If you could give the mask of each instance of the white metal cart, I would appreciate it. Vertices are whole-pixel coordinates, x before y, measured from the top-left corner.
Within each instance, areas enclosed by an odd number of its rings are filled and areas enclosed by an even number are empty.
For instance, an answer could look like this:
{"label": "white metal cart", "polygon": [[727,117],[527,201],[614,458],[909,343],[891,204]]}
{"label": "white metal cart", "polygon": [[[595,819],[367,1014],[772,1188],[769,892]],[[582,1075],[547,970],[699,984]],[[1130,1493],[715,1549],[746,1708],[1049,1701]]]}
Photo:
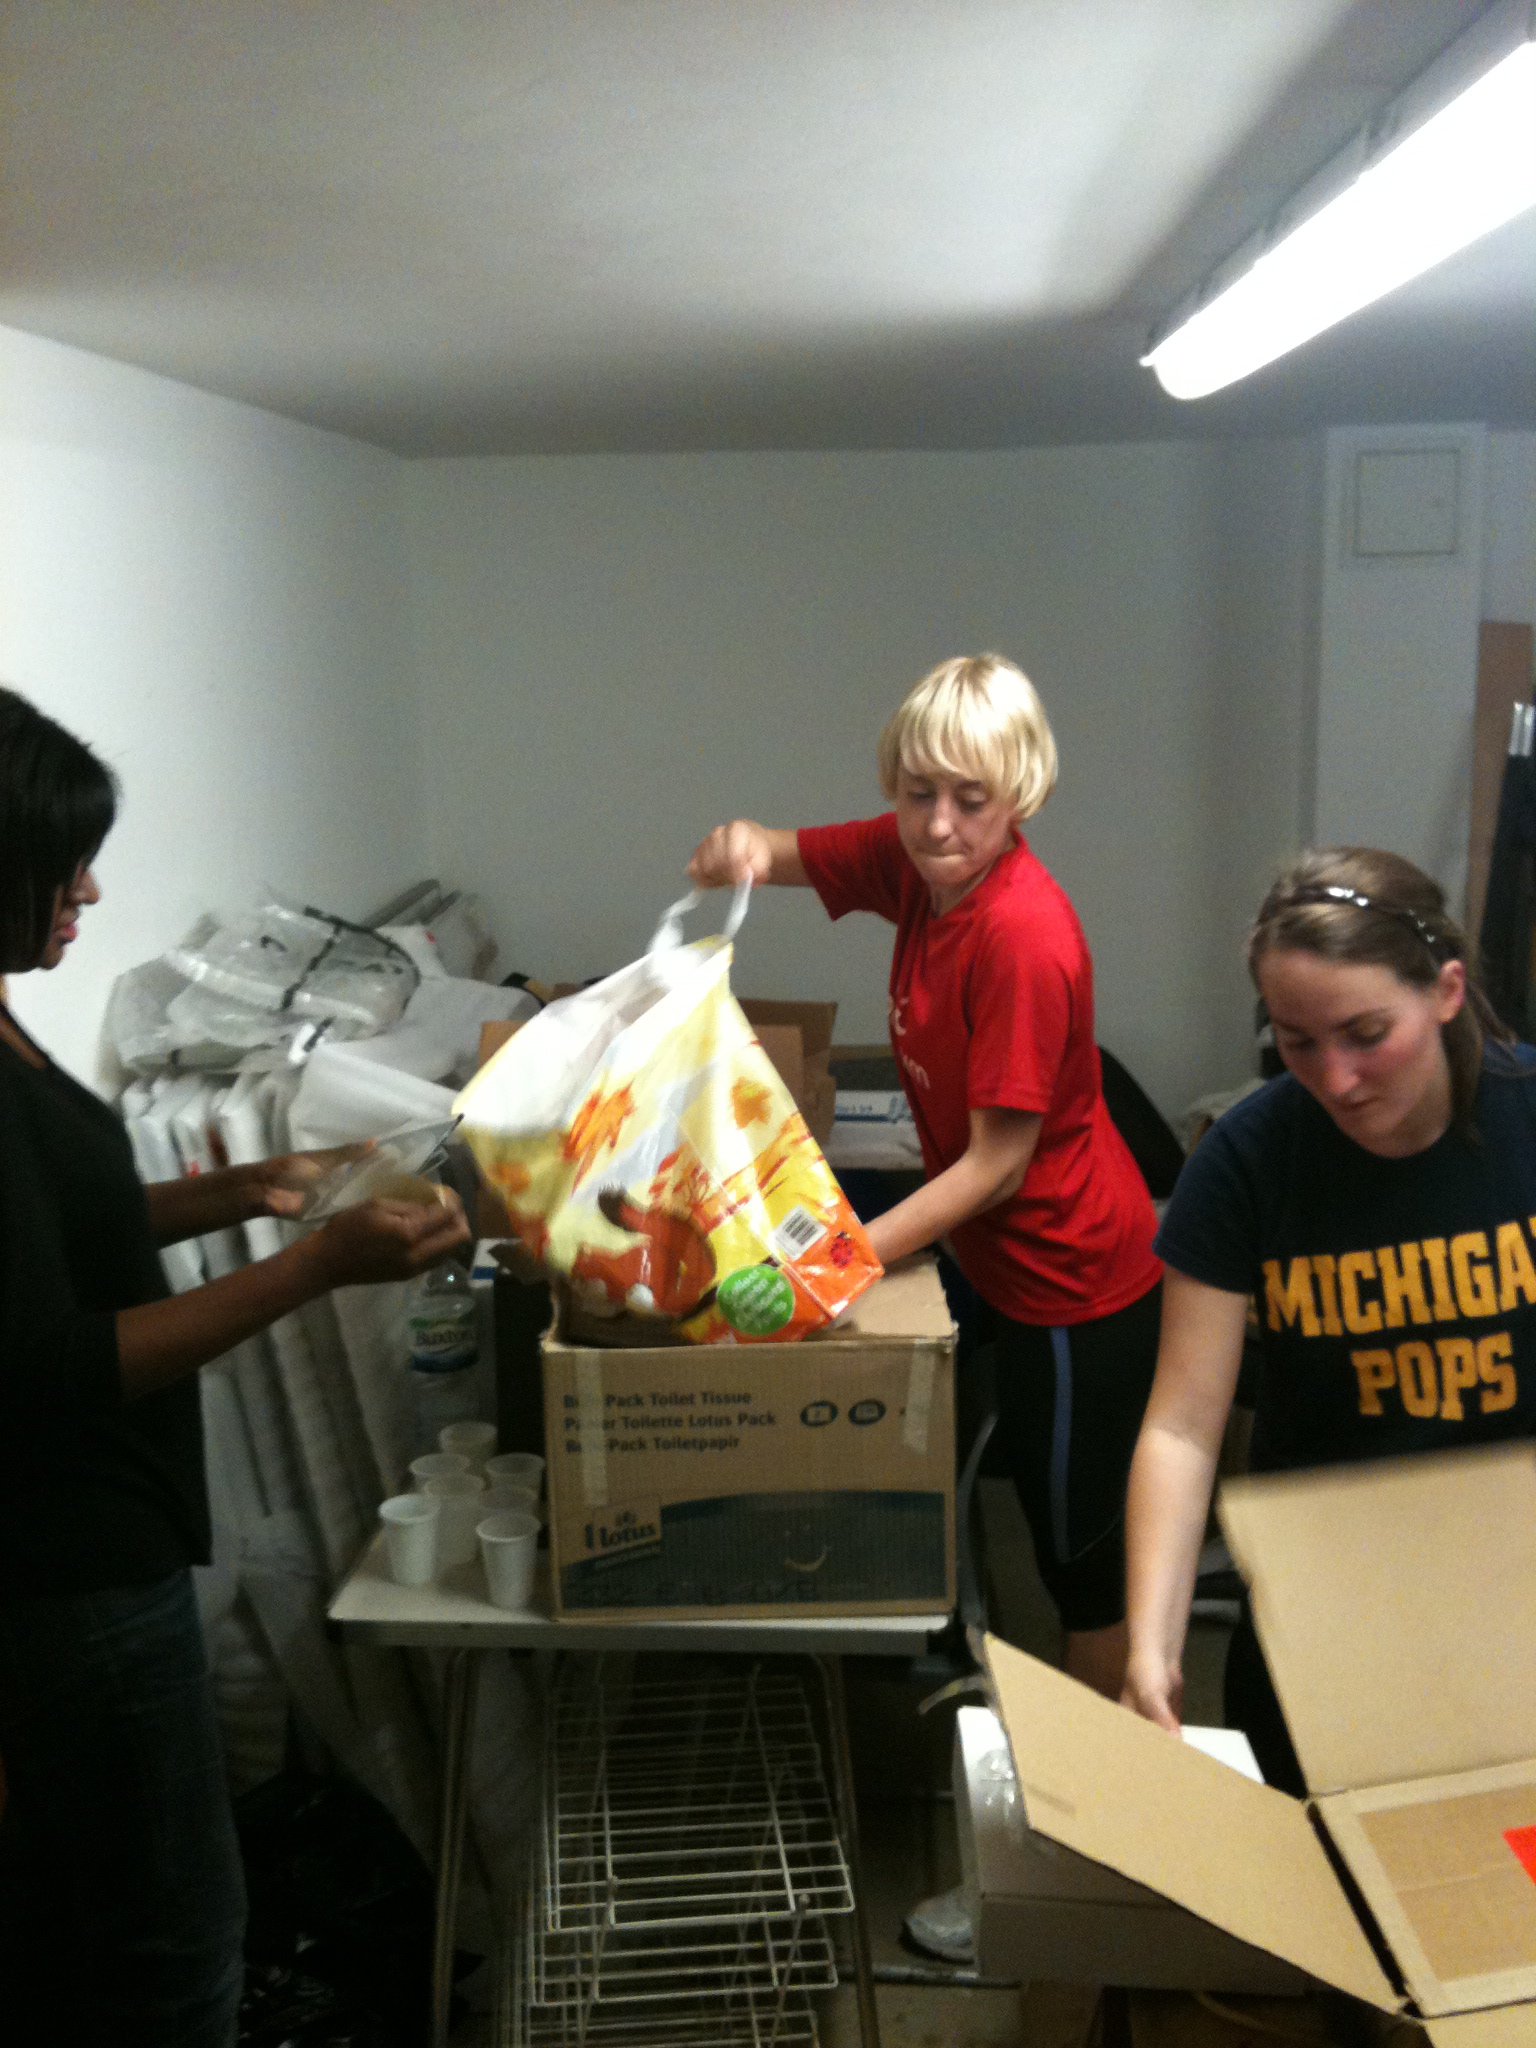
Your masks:
{"label": "white metal cart", "polygon": [[[335,1597],[328,1612],[333,1625],[359,1641],[448,1652],[433,1988],[433,2048],[446,2046],[479,1658],[503,1649],[812,1659],[824,1687],[830,1740],[831,1800],[819,1804],[802,1745],[806,1710],[752,1677],[750,1660],[686,1734],[675,1723],[664,1736],[710,1747],[712,1784],[740,1790],[743,1825],[696,1805],[689,1846],[651,1844],[651,1894],[624,1857],[615,1864],[613,1827],[642,1829],[660,1810],[647,1781],[625,1776],[631,1747],[659,1756],[667,1703],[626,1695],[621,1714],[602,1693],[556,1701],[553,1738],[571,1762],[572,1805],[546,1815],[510,1958],[506,2024],[523,2026],[517,2047],[624,2039],[625,2007],[641,2031],[626,2038],[653,2043],[660,2013],[685,2029],[666,2038],[688,2048],[722,2039],[792,2048],[814,2040],[808,1993],[835,1981],[828,1921],[847,1914],[863,2048],[879,2048],[878,2022],[861,1893],[858,1826],[850,1764],[842,1660],[850,1656],[917,1656],[949,1615],[657,1622],[555,1620],[544,1581],[528,1614],[490,1606],[476,1564],[460,1568],[432,1587],[402,1588],[388,1576],[381,1539],[374,1540]],[[732,1979],[737,1996],[689,2011],[688,1969],[714,1987]],[[608,1961],[606,2009],[593,2024],[600,1963]],[[550,1925],[550,1885],[564,1902]],[[517,2012],[545,2014],[531,2033]],[[674,1783],[671,1810],[683,1812],[684,1791]],[[536,2001],[532,1990],[555,1991],[552,2002]]]}

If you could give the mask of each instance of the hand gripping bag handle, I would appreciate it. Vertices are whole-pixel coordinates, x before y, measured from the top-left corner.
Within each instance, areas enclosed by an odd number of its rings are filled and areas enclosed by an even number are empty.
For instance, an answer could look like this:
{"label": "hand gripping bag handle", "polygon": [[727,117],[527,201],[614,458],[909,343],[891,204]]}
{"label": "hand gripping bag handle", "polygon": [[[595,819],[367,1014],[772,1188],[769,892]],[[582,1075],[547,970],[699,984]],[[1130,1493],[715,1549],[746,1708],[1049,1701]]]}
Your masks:
{"label": "hand gripping bag handle", "polygon": [[[706,891],[694,890],[667,909],[659,923],[647,949],[648,954],[670,951],[682,945],[682,920],[702,902]],[[734,938],[745,919],[753,886],[749,877],[736,885],[729,913],[723,926],[721,936],[728,940]]]}

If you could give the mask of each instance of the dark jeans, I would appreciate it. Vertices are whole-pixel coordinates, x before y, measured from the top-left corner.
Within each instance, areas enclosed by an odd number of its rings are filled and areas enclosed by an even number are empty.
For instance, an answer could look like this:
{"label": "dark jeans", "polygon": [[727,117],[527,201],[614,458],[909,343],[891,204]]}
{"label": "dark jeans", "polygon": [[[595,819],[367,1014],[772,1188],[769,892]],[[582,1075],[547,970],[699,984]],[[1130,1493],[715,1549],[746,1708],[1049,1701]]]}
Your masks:
{"label": "dark jeans", "polygon": [[114,2048],[227,2048],[234,2042],[243,1971],[244,1885],[191,1574],[184,1571],[149,1586],[0,1604],[0,1746],[10,1797],[0,1828],[0,2035],[19,2044],[48,2040],[111,2043]]}

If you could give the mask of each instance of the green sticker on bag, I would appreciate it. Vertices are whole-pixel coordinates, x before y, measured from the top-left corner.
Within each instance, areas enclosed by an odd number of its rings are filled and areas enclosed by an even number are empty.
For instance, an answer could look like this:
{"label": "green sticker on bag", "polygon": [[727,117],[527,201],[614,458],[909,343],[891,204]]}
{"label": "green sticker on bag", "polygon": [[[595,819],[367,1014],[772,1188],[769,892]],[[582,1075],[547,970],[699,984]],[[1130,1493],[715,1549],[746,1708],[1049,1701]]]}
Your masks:
{"label": "green sticker on bag", "polygon": [[794,1311],[794,1292],[791,1283],[782,1272],[768,1264],[736,1269],[720,1283],[717,1298],[722,1313],[735,1330],[748,1337],[762,1337],[774,1334],[790,1321]]}

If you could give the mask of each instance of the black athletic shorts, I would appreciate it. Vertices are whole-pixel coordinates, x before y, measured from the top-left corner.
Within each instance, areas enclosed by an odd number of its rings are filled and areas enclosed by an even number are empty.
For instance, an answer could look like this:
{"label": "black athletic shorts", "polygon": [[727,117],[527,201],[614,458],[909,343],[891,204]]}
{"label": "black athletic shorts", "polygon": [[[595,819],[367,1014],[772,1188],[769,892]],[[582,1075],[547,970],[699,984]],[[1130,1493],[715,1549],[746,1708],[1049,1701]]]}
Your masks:
{"label": "black athletic shorts", "polygon": [[998,1429],[987,1462],[1012,1477],[1032,1533],[1039,1572],[1069,1633],[1108,1627],[1124,1619],[1124,1513],[1129,1467],[1154,1377],[1159,1337],[1161,1292],[1161,1282],[1137,1301],[1101,1320],[1055,1329],[1026,1326],[997,1314],[990,1333],[997,1348]]}

